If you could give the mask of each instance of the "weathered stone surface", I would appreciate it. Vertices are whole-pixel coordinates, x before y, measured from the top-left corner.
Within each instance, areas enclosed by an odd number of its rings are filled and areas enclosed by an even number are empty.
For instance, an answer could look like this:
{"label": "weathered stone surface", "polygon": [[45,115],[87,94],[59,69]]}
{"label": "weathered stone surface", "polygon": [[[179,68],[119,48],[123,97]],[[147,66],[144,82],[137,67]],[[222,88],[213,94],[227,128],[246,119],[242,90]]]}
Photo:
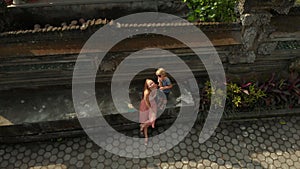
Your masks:
{"label": "weathered stone surface", "polygon": [[258,17],[257,22],[258,22],[257,25],[268,25],[270,23],[272,15],[268,12],[264,12],[256,14],[257,19]]}
{"label": "weathered stone surface", "polygon": [[243,35],[242,42],[244,45],[247,51],[248,50],[253,49],[255,40],[257,36],[258,32],[257,28],[255,27],[248,27],[250,28],[246,28],[244,31]]}
{"label": "weathered stone surface", "polygon": [[175,13],[180,16],[186,16],[187,12],[188,14],[188,9],[185,3],[184,3],[180,0],[171,1],[169,0],[159,0],[161,1],[157,1],[157,5],[158,11],[163,11],[167,13]]}
{"label": "weathered stone surface", "polygon": [[251,8],[250,7],[250,1],[248,0],[239,0],[237,7],[238,12],[241,14],[248,13],[249,12]]}
{"label": "weathered stone surface", "polygon": [[253,17],[256,16],[248,13],[246,14],[241,15],[240,20],[241,18],[241,22],[243,26],[249,26],[255,22],[257,18]]}
{"label": "weathered stone surface", "polygon": [[238,64],[240,62],[240,58],[242,54],[243,56],[243,46],[241,45],[237,46],[229,48],[228,49],[229,51],[227,55],[226,54],[226,58],[228,58],[228,62],[231,64]]}
{"label": "weathered stone surface", "polygon": [[115,70],[116,68],[116,63],[113,61],[104,61],[106,62],[102,62],[100,66],[100,70],[106,72],[111,72]]}
{"label": "weathered stone surface", "polygon": [[[54,5],[50,7],[48,3],[44,1],[40,1],[39,3],[34,6],[28,6],[28,4],[18,4],[17,8],[10,8],[10,13],[14,16],[13,19],[16,23],[22,23],[34,20],[42,24],[46,24],[47,21],[50,24],[54,24],[60,21],[65,22],[63,21],[71,20],[77,18],[105,18],[114,19],[119,18],[126,15],[135,13],[140,12],[161,12],[168,13],[180,16],[185,16],[188,11],[186,5],[183,1],[179,0],[174,0],[170,1],[166,0],[122,0],[100,1],[68,1],[63,2],[59,2],[60,5]],[[50,1],[55,3],[59,0]],[[25,15],[29,13],[31,15]]]}
{"label": "weathered stone surface", "polygon": [[277,45],[277,42],[270,42],[266,43],[263,43],[259,45],[258,50],[258,54],[268,55],[272,53],[275,49]]}
{"label": "weathered stone surface", "polygon": [[278,5],[273,8],[276,11],[280,14],[288,14],[288,13],[292,6],[293,7],[294,5],[296,0],[274,0],[278,2]]}
{"label": "weathered stone surface", "polygon": [[268,10],[273,9],[279,13],[282,14],[287,14],[291,7],[294,5],[295,1],[296,0],[239,0],[238,5],[238,12],[241,14],[250,13],[248,12],[259,10]]}
{"label": "weathered stone surface", "polygon": [[247,53],[247,63],[254,63],[256,56],[255,52],[253,51],[251,51]]}
{"label": "weathered stone surface", "polygon": [[300,59],[295,59],[297,60],[293,61],[289,67],[290,70],[294,70],[295,71],[300,72]]}
{"label": "weathered stone surface", "polygon": [[244,57],[238,57],[234,56],[228,59],[230,63],[253,63],[255,60],[257,54],[262,56],[269,55],[276,49],[277,43],[276,41],[272,41],[270,37],[279,25],[273,24],[275,23],[270,21],[273,16],[269,11],[274,10],[281,14],[287,14],[289,10],[294,4],[295,0],[263,0],[265,1],[257,0],[240,0],[237,7],[240,14],[240,20],[243,26],[242,30],[242,43],[244,46]]}
{"label": "weathered stone surface", "polygon": [[241,22],[243,26],[249,26],[253,24],[254,25],[260,26],[261,25],[266,25],[270,23],[272,15],[270,13],[266,12],[261,12],[263,13],[251,13],[251,14],[249,13],[241,15],[240,20],[241,18]]}

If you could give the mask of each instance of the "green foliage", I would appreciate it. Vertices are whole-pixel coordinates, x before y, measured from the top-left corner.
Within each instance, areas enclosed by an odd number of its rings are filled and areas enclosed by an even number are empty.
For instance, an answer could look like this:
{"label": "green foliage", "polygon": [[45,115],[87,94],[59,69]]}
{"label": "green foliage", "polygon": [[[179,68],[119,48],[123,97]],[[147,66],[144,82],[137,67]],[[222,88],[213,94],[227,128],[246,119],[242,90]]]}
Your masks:
{"label": "green foliage", "polygon": [[[218,107],[222,105],[223,97],[221,97],[225,95],[225,91],[221,90],[220,88],[216,89],[214,86],[213,88],[208,80],[205,84],[205,90],[204,88],[206,95],[207,93],[208,99],[206,99],[211,101],[208,102],[213,102],[215,106],[219,106]],[[211,100],[212,99],[211,96],[214,95],[215,95],[214,100]]]}
{"label": "green foliage", "polygon": [[190,10],[188,14],[188,20],[191,21],[198,21],[198,20],[206,22],[232,22],[236,21],[236,15],[234,9],[234,8],[236,4],[236,0],[183,0],[187,5]]}
{"label": "green foliage", "polygon": [[242,102],[241,94],[242,92],[241,93],[241,88],[237,86],[239,85],[231,83],[230,83],[228,84],[227,85],[227,99],[233,103],[234,107],[240,107],[240,106]]}
{"label": "green foliage", "polygon": [[[262,90],[258,88],[255,84],[249,83],[241,85],[236,84],[236,83],[231,82],[226,84],[227,89],[227,93],[226,98],[227,98],[226,107],[229,108],[233,109],[246,108],[253,108],[257,102],[261,102],[266,95]],[[225,94],[223,91],[216,89],[215,88],[211,86],[210,82],[206,82],[205,85],[205,90],[209,99],[211,98],[211,95],[215,94],[218,96]],[[221,103],[220,97],[216,97],[216,99],[210,101],[214,103],[215,104],[220,105]]]}
{"label": "green foliage", "polygon": [[[226,82],[226,94],[225,113],[248,112],[254,110],[271,110],[278,109],[287,108],[291,109],[295,107],[300,107],[300,74],[293,71],[288,74],[286,74],[282,80],[282,76],[276,78],[274,73],[271,78],[265,81],[252,83],[252,82],[244,83]],[[209,81],[206,81],[201,92],[201,106],[202,110],[209,110],[210,103],[215,106],[221,106],[223,101],[221,96],[225,96],[225,92],[217,88],[219,87],[213,87]],[[218,85],[224,85],[223,83]],[[212,98],[212,94],[214,97]]]}
{"label": "green foliage", "polygon": [[253,107],[254,107],[257,102],[263,98],[266,97],[266,94],[254,84],[252,84],[246,89],[242,89],[243,92],[247,94],[245,95],[243,95],[243,99],[246,104],[246,106]]}

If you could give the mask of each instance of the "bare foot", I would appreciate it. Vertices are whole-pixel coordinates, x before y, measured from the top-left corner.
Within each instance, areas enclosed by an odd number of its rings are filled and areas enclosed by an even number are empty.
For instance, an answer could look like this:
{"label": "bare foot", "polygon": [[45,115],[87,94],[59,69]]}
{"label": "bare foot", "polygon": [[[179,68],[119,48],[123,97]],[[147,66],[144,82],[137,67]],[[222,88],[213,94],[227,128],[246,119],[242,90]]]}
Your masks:
{"label": "bare foot", "polygon": [[146,136],[144,144],[147,145],[148,145],[148,138]]}

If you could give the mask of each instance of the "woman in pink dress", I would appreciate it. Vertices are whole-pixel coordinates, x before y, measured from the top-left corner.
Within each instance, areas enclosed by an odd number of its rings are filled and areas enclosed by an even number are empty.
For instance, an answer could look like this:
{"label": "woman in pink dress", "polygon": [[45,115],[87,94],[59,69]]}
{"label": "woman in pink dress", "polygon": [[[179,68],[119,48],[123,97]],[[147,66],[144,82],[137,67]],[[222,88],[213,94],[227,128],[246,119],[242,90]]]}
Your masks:
{"label": "woman in pink dress", "polygon": [[153,129],[155,127],[155,123],[157,111],[157,105],[155,99],[157,91],[157,85],[154,81],[150,79],[146,79],[144,86],[143,98],[142,99],[140,104],[140,108],[139,119],[141,124],[140,127],[140,131],[144,134],[145,138],[145,144],[149,143],[148,142],[148,127],[151,126],[152,126]]}

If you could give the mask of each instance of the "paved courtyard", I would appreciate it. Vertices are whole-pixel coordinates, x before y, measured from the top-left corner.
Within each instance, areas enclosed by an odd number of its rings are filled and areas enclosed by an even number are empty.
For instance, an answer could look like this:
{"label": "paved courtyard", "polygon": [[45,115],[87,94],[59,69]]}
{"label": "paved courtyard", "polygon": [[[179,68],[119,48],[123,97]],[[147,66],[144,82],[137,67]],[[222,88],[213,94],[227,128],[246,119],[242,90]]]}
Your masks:
{"label": "paved courtyard", "polygon": [[[46,142],[18,144],[11,145],[7,144],[0,145],[0,168],[6,169],[19,168],[25,169],[30,168],[87,168],[178,168],[268,168],[276,168],[291,169],[300,168],[300,117],[286,117],[269,120],[260,120],[248,122],[231,122],[221,123],[212,137],[203,144],[198,144],[198,137],[202,125],[196,124],[187,137],[179,144],[167,152],[160,155],[143,159],[135,159],[119,157],[104,150],[95,144],[87,137],[69,138]],[[154,132],[165,129],[161,127],[157,127]],[[114,140],[112,144],[118,144],[119,140]],[[138,129],[132,133],[138,136]]]}

